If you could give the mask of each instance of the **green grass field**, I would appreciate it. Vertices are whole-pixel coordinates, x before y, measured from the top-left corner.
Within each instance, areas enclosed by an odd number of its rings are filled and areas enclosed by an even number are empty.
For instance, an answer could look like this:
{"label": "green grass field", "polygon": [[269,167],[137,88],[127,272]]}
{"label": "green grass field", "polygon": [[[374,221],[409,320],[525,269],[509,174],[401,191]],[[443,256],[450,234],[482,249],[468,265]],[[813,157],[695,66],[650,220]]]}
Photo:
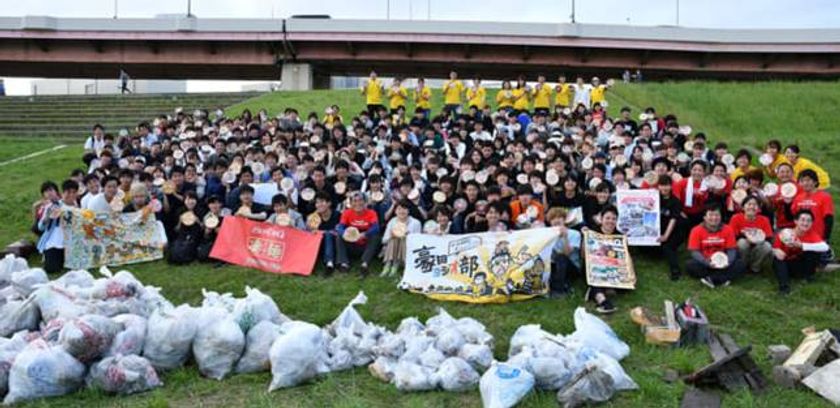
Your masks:
{"label": "green grass field", "polygon": [[[639,304],[660,311],[664,299],[682,300],[690,296],[705,309],[715,329],[730,333],[740,345],[753,344],[753,356],[769,378],[771,368],[765,352],[768,345],[783,343],[795,347],[801,339],[800,329],[813,324],[818,328],[840,327],[840,274],[823,275],[812,285],[796,284],[790,297],[778,297],[770,271],[735,282],[734,286],[713,291],[688,278],[672,284],[662,260],[635,254],[635,262],[639,280],[638,289],[617,299],[621,311],[606,320],[631,347],[631,354],[622,364],[641,387],[638,391],[620,394],[605,406],[626,407],[677,407],[685,387],[682,383],[668,384],[661,377],[668,367],[685,374],[711,361],[707,348],[669,349],[645,344],[638,328],[628,319],[627,310]],[[371,301],[358,309],[366,319],[394,328],[403,317],[417,316],[424,320],[443,306],[456,317],[471,316],[483,322],[496,339],[496,358],[506,359],[509,338],[520,325],[537,322],[550,332],[573,332],[572,312],[581,302],[582,287],[579,283],[576,297],[560,300],[542,299],[504,305],[473,305],[438,302],[395,290],[396,281],[374,277],[361,281],[354,276],[314,277],[276,276],[232,266],[217,268],[199,264],[174,268],[161,261],[128,267],[145,283],[162,287],[164,294],[174,302],[200,303],[202,288],[241,295],[245,285],[255,286],[272,295],[286,315],[320,325],[330,322],[359,289],[365,290]],[[840,82],[778,83],[740,83],[682,82],[615,87],[608,97],[611,112],[626,104],[636,109],[652,105],[661,113],[673,112],[697,131],[705,131],[712,141],[725,140],[734,148],[747,144],[758,148],[770,137],[800,142],[805,155],[826,167],[831,174],[840,174],[840,161],[833,159],[840,149],[835,141],[840,121],[833,111],[840,103]],[[270,373],[231,377],[221,382],[201,378],[192,366],[163,375],[164,387],[153,392],[125,398],[111,397],[88,391],[34,403],[30,406],[132,406],[437,407],[476,407],[481,405],[478,391],[461,394],[438,392],[403,394],[390,385],[378,382],[364,368],[333,374],[311,384],[267,394]],[[78,145],[51,154],[0,168],[0,243],[28,236],[29,206],[36,198],[38,185],[45,179],[59,181],[80,164],[81,140]],[[265,107],[272,115],[291,105],[305,115],[336,102],[342,106],[346,121],[364,105],[356,90],[269,94],[230,109],[228,113]],[[725,407],[804,407],[829,406],[809,390],[789,390],[773,387],[760,396],[744,392],[723,395]],[[556,406],[554,393],[531,393],[520,406],[529,407]],[[1,144],[0,158],[29,153],[9,143]]]}

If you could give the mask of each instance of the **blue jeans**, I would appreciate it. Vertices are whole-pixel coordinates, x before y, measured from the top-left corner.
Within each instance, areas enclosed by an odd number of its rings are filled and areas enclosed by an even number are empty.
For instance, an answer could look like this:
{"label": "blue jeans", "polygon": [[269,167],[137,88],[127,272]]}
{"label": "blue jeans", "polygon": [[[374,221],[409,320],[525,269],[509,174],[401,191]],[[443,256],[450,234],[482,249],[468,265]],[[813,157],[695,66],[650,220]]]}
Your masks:
{"label": "blue jeans", "polygon": [[335,245],[336,235],[332,232],[325,232],[323,235],[323,240],[321,246],[321,258],[324,264],[331,263],[329,262],[335,263],[335,258],[336,250]]}

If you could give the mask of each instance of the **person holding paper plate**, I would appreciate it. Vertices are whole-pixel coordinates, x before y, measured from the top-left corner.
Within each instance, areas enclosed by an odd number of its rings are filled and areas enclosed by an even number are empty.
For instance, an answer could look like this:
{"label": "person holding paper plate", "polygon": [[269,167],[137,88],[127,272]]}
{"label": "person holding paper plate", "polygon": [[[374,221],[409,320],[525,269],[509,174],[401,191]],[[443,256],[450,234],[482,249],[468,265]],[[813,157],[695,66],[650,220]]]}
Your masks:
{"label": "person holding paper plate", "polygon": [[741,203],[742,212],[734,214],[729,223],[736,237],[739,254],[747,266],[749,271],[755,274],[760,273],[763,266],[770,261],[772,253],[771,245],[773,233],[769,218],[760,213],[760,199],[754,195],[748,195]]}
{"label": "person holding paper plate", "polygon": [[722,223],[722,211],[720,206],[715,203],[709,203],[704,210],[702,223],[692,228],[688,241],[687,248],[690,252],[691,256],[686,265],[686,270],[689,275],[700,280],[703,284],[711,288],[727,286],[734,280],[744,274],[746,267],[743,261],[738,258],[736,237],[731,227]]}
{"label": "person holding paper plate", "polygon": [[792,276],[799,276],[810,282],[814,281],[816,269],[819,263],[820,254],[829,250],[829,246],[824,239],[811,228],[814,221],[814,215],[809,210],[801,210],[795,214],[794,219],[795,227],[791,229],[783,229],[777,235],[773,244],[773,267],[779,286],[780,293],[785,295],[791,292],[790,281]]}
{"label": "person holding paper plate", "polygon": [[366,207],[366,200],[361,192],[350,192],[349,196],[351,207],[343,211],[336,229],[338,236],[336,242],[336,255],[339,266],[344,273],[350,270],[350,256],[361,258],[361,278],[366,277],[369,271],[369,266],[378,251],[381,238],[380,229],[376,212]]}
{"label": "person holding paper plate", "polygon": [[384,246],[383,257],[384,267],[380,277],[386,277],[396,276],[405,267],[406,251],[406,236],[409,234],[417,234],[422,232],[422,226],[420,221],[409,215],[410,204],[406,199],[402,199],[396,205],[395,214],[397,215],[389,220],[382,237],[382,242]]}

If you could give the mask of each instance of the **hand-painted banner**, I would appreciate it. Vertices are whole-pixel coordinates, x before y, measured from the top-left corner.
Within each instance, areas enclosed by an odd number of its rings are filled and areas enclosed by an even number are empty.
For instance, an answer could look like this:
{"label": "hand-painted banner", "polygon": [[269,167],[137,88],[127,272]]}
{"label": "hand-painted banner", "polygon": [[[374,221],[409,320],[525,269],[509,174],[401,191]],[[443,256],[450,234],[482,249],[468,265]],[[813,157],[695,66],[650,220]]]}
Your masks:
{"label": "hand-painted banner", "polygon": [[65,267],[69,269],[89,269],[107,265],[111,266],[136,263],[162,259],[167,241],[162,224],[155,220],[155,216],[141,211],[130,213],[119,214],[77,209],[67,209],[62,216],[62,227],[64,235],[65,255]]}
{"label": "hand-painted banner", "polygon": [[311,233],[279,225],[253,221],[242,217],[224,217],[221,228],[210,254],[211,257],[231,263],[273,273],[290,273],[304,275],[310,275],[318,256],[322,235],[318,233]]}
{"label": "hand-painted banner", "polygon": [[626,235],[629,246],[656,246],[660,245],[658,240],[660,236],[660,199],[658,190],[654,189],[633,190],[624,189],[616,191],[616,200],[618,212],[618,229]]}
{"label": "hand-painted banner", "polygon": [[460,301],[474,303],[504,303],[509,301],[526,299],[548,293],[552,248],[558,236],[557,228],[540,228],[511,232],[495,232],[460,235],[446,235],[408,234],[407,239],[406,268],[399,287],[434,299]]}
{"label": "hand-painted banner", "polygon": [[636,277],[627,244],[627,238],[622,235],[606,235],[587,230],[584,234],[584,251],[586,270],[586,276],[588,285],[595,287],[623,289],[635,289]]}

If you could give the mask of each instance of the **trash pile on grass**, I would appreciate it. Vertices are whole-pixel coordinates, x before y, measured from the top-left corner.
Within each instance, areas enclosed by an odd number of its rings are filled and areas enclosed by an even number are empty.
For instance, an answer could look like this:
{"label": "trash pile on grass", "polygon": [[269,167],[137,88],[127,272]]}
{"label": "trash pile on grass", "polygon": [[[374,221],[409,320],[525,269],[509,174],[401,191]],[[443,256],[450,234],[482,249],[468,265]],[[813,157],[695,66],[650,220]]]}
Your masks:
{"label": "trash pile on grass", "polygon": [[580,309],[575,312],[576,331],[567,337],[546,333],[537,325],[521,326],[513,337],[507,363],[493,361],[494,339],[482,323],[469,317],[455,318],[442,309],[424,323],[413,317],[405,318],[394,332],[364,320],[354,307],[368,301],[361,291],[333,321],[324,327],[286,317],[271,298],[254,288],[246,287],[244,298],[204,290],[201,306],[175,305],[162,296],[159,288],[144,285],[128,271],[113,273],[103,266],[98,279],[86,271],[71,271],[51,282],[41,268],[29,268],[25,260],[8,256],[0,261],[0,394],[6,404],[71,393],[85,387],[123,396],[163,386],[158,374],[193,361],[202,375],[219,381],[232,374],[271,371],[269,391],[298,385],[328,373],[366,366],[373,376],[406,392],[438,389],[457,392],[480,389],[485,407],[511,407],[533,389],[556,391],[559,402],[569,405],[608,400],[615,391],[637,388],[635,383],[624,372],[618,361],[629,354],[629,349],[604,322]]}

